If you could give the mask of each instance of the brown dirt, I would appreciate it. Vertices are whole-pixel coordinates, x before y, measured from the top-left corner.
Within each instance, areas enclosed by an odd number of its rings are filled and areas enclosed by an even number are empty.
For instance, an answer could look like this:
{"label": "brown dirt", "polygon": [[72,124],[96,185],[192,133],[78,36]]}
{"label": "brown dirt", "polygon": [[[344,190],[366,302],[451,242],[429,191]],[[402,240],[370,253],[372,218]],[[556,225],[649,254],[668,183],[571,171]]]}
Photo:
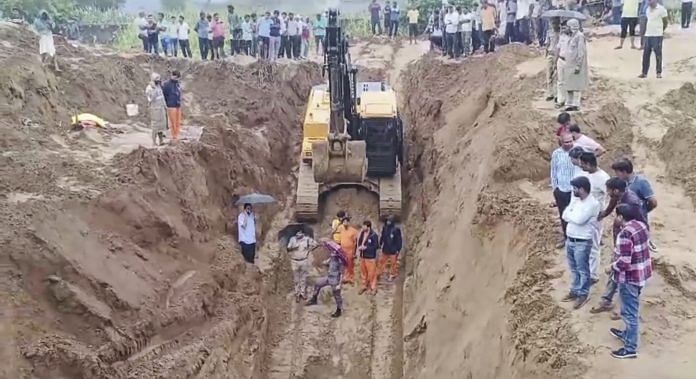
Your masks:
{"label": "brown dirt", "polygon": [[[2,339],[8,342],[0,352],[2,359],[13,363],[0,370],[1,377],[250,377],[259,375],[266,357],[269,310],[283,303],[271,293],[277,290],[256,268],[244,264],[233,240],[236,196],[253,190],[273,194],[281,204],[260,209],[260,227],[263,239],[277,210],[290,206],[285,200],[294,187],[291,175],[300,136],[299,120],[309,88],[319,80],[319,69],[313,64],[277,66],[253,64],[243,67],[226,62],[210,64],[95,55],[87,51],[59,49],[64,72],[58,75],[40,66],[34,51],[36,38],[22,36],[16,28],[1,26],[0,66],[13,68],[0,74],[0,102],[11,106],[0,119],[2,153],[0,180],[0,228],[3,304]],[[108,131],[67,133],[66,122],[78,107],[113,121],[139,125],[142,119],[124,120],[124,105],[133,99],[140,101],[151,68],[163,73],[174,66],[184,72],[185,125],[205,125],[201,140],[160,149],[142,148],[104,160],[95,145],[111,146],[120,134]]]}
{"label": "brown dirt", "polygon": [[[570,323],[568,313],[551,296],[551,281],[558,275],[549,271],[555,264],[556,220],[544,204],[521,193],[514,181],[547,181],[550,153],[555,147],[555,117],[535,111],[532,104],[543,81],[542,75],[524,76],[515,75],[515,65],[533,58],[534,53],[520,46],[509,46],[494,57],[475,58],[472,64],[443,63],[438,58],[427,58],[413,65],[402,77],[409,142],[408,208],[407,235],[409,239],[404,294],[405,377],[574,377],[581,375],[587,367],[577,358],[589,348],[580,342]],[[631,154],[632,135],[629,111],[619,103],[612,103],[576,118],[586,131],[607,147],[612,157]],[[601,165],[607,168],[612,159],[602,159]],[[453,330],[457,330],[457,338],[451,338]]]}

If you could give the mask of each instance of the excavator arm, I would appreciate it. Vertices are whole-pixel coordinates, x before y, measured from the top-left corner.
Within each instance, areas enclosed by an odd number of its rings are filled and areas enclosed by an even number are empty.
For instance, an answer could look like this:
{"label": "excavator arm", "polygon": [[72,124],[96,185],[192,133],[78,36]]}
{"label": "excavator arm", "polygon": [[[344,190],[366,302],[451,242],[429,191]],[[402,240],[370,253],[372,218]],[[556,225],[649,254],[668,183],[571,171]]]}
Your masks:
{"label": "excavator arm", "polygon": [[312,145],[313,157],[313,170],[315,181],[319,183],[360,182],[364,180],[367,165],[366,160],[366,146],[364,141],[351,141],[351,137],[348,132],[350,126],[357,122],[356,93],[356,78],[357,70],[353,68],[351,64],[348,43],[340,23],[338,11],[332,8],[329,12],[326,31],[323,74],[328,74],[328,83],[330,98],[330,110],[329,131],[326,141],[316,142]]}

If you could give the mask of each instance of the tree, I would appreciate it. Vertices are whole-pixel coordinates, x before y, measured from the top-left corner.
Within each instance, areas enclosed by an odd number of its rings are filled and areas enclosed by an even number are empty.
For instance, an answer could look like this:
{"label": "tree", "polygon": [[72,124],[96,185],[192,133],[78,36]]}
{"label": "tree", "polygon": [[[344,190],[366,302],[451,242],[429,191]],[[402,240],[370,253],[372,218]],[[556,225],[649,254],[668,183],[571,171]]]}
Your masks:
{"label": "tree", "polygon": [[184,10],[186,7],[186,0],[160,0],[162,7],[167,10]]}

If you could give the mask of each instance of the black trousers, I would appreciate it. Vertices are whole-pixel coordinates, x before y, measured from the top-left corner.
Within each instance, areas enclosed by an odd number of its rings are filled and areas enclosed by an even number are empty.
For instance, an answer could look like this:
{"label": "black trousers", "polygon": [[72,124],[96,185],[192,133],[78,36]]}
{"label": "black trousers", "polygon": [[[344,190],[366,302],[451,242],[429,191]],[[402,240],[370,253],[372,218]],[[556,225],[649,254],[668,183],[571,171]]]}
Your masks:
{"label": "black trousers", "polygon": [[485,53],[494,52],[495,50],[495,41],[493,37],[494,33],[494,30],[486,30],[484,31],[483,32],[483,41],[484,51]]}
{"label": "black trousers", "polygon": [[284,56],[288,57],[286,58],[291,58],[291,44],[288,36],[281,36],[281,40],[278,57],[280,58]]}
{"label": "black trousers", "polygon": [[377,20],[371,20],[371,25],[372,33],[373,35],[377,34],[381,35],[382,33],[382,26],[379,19],[375,19]]}
{"label": "black trousers", "polygon": [[567,222],[564,221],[562,217],[564,210],[566,209],[570,202],[572,194],[571,192],[563,192],[556,188],[555,188],[553,193],[554,197],[558,210],[564,237],[566,237]]}
{"label": "black trousers", "polygon": [[396,37],[398,34],[398,28],[399,24],[398,20],[396,21],[392,21],[391,24],[391,32],[390,36],[392,37]]}
{"label": "black trousers", "polygon": [[457,33],[446,33],[446,38],[447,54],[450,58],[454,58],[454,57],[456,53],[457,43],[456,41],[457,37]]}
{"label": "black trousers", "polygon": [[192,58],[192,54],[191,52],[189,40],[179,40],[179,45],[182,52],[182,55],[186,58]]}
{"label": "black trousers", "polygon": [[206,38],[198,37],[200,55],[202,60],[207,60],[208,55],[209,51],[208,39]]}
{"label": "black trousers", "polygon": [[638,17],[633,17],[629,18],[625,17],[621,19],[621,27],[620,38],[625,39],[629,35],[633,37],[636,36],[636,27],[638,23]]}
{"label": "black trousers", "polygon": [[143,45],[143,49],[145,53],[149,53],[149,40],[147,36],[143,35],[139,35],[139,37],[137,38],[141,39]]}
{"label": "black trousers", "polygon": [[232,37],[230,43],[230,55],[240,54],[242,50],[242,30],[243,29],[239,28],[238,29],[234,29],[232,32]]}
{"label": "black trousers", "polygon": [[256,244],[255,243],[251,244],[247,244],[242,242],[240,242],[241,252],[245,261],[253,264],[255,261]]}
{"label": "black trousers", "polygon": [[689,28],[692,16],[693,4],[693,2],[682,2],[681,15],[681,27],[684,28]]}
{"label": "black trousers", "polygon": [[651,57],[651,54],[654,50],[656,62],[656,73],[661,75],[662,71],[662,51],[663,37],[661,36],[655,37],[645,36],[645,42],[643,47],[642,68],[642,74],[647,75],[649,70]]}

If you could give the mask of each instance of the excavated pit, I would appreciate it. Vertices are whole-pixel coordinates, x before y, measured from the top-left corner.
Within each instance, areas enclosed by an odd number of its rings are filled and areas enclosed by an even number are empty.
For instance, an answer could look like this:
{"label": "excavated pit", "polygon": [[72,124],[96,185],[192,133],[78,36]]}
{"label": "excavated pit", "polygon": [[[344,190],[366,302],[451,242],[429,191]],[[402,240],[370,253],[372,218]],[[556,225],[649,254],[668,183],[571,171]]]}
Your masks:
{"label": "excavated pit", "polygon": [[[261,257],[269,276],[243,262],[236,242],[236,197],[251,190],[272,194],[280,203],[259,209],[261,241],[274,240],[273,230],[279,214],[290,208],[294,184],[293,172],[301,138],[300,119],[310,87],[320,81],[320,68],[312,63],[271,66],[262,64],[196,63],[111,55],[106,57],[59,43],[63,72],[57,75],[41,66],[34,52],[36,38],[12,26],[1,25],[0,66],[7,68],[0,77],[0,102],[10,106],[1,110],[0,228],[3,306],[2,336],[5,341],[0,357],[8,363],[0,372],[2,377],[76,378],[153,377],[260,377],[269,347],[269,323],[274,309],[285,308],[286,274]],[[146,117],[125,120],[125,104],[136,100],[143,115],[148,111],[142,100],[151,69],[164,74],[175,67],[183,72],[184,128],[204,128],[199,140],[159,149],[150,148],[149,132],[141,133]],[[113,129],[68,132],[68,119],[78,111],[94,113],[114,124]],[[266,243],[261,243],[259,255],[266,253]],[[129,137],[130,145],[119,144]]]}
{"label": "excavated pit", "polygon": [[[289,301],[292,285],[288,262],[276,234],[291,220],[301,129],[300,117],[311,85],[321,82],[319,66],[311,63],[279,65],[192,62],[93,54],[82,49],[58,45],[65,71],[58,76],[40,66],[34,56],[35,38],[3,25],[0,66],[12,68],[0,74],[0,101],[9,105],[1,114],[0,197],[0,257],[3,316],[1,334],[5,341],[0,358],[11,364],[0,369],[1,377],[75,378],[156,377],[241,378],[381,378],[577,377],[586,369],[578,357],[585,349],[570,326],[568,314],[549,295],[557,227],[547,207],[521,189],[546,178],[553,141],[553,116],[532,109],[542,76],[518,76],[514,67],[536,56],[521,45],[508,47],[473,64],[448,64],[428,55],[404,71],[398,83],[407,133],[407,168],[403,175],[406,243],[401,278],[395,283],[380,283],[377,297],[358,296],[356,289],[345,287],[346,314],[339,320],[329,319],[334,300],[325,296],[320,307],[306,308]],[[124,122],[123,105],[134,100],[146,111],[142,96],[151,69],[163,73],[173,68],[183,71],[185,126],[204,128],[200,140],[160,149],[115,145],[145,121],[143,117],[125,121],[125,128],[110,131],[67,133],[66,119],[77,111],[89,111],[116,123]],[[260,210],[261,245],[258,269],[243,262],[235,242],[236,196],[251,190],[273,194],[280,203]],[[620,104],[610,104],[580,120],[614,155],[630,154],[631,134],[628,110]],[[378,200],[373,194],[349,186],[322,196],[321,219],[314,227],[316,236],[327,236],[331,219],[338,209],[349,209],[355,223],[376,218]],[[396,76],[393,60],[405,46],[369,47],[363,81]],[[371,67],[370,60],[384,61]]]}

